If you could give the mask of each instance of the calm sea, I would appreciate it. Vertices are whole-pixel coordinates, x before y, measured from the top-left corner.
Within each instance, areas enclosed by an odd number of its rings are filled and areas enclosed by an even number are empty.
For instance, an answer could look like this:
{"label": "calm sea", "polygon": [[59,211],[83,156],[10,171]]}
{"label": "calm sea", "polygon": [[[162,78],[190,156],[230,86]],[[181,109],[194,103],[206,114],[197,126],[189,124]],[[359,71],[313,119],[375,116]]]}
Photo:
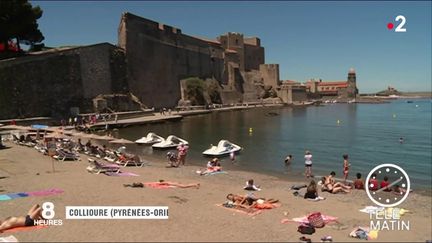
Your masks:
{"label": "calm sea", "polygon": [[[431,181],[432,148],[431,141],[431,111],[432,103],[430,99],[415,99],[412,104],[404,100],[397,100],[384,104],[332,104],[323,106],[266,108],[224,112],[188,117],[179,122],[172,122],[131,127],[120,129],[119,136],[133,141],[152,131],[164,137],[173,134],[190,141],[190,149],[188,159],[190,163],[205,166],[207,159],[201,153],[212,144],[217,144],[220,139],[228,139],[244,148],[236,158],[237,163],[233,164],[225,157],[221,163],[227,170],[232,169],[248,170],[288,177],[300,177],[304,171],[304,152],[309,149],[313,156],[313,172],[317,175],[324,175],[334,170],[338,177],[342,177],[342,154],[349,154],[351,166],[349,179],[354,179],[355,173],[361,172],[364,179],[372,168],[382,163],[394,163],[406,170],[412,182],[412,187],[419,189],[431,189]],[[167,151],[157,151],[148,146],[135,146],[141,154],[163,158]],[[284,164],[284,158],[291,153],[294,158],[292,165],[287,168]],[[404,144],[399,142],[400,137],[404,138]],[[278,114],[272,116],[269,112]]]}

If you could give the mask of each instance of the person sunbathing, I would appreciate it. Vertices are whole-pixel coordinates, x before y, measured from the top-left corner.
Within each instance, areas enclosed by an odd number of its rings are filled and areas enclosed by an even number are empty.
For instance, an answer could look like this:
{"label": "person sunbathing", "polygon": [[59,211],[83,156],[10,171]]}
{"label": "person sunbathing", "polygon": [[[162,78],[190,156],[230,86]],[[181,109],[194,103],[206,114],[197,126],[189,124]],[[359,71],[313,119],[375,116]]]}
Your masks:
{"label": "person sunbathing", "polygon": [[[194,187],[197,189],[199,189],[200,185],[199,183],[183,184],[176,182],[172,182],[161,180],[158,182],[153,183],[156,185],[163,186],[171,186],[181,188],[189,188]],[[124,187],[145,187],[145,183],[134,183],[132,184],[123,184]]]}
{"label": "person sunbathing", "polygon": [[233,203],[234,206],[236,206],[247,209],[256,208],[263,208],[261,205],[265,205],[266,207],[265,208],[273,208],[272,204],[276,203],[280,200],[274,199],[257,198],[251,195],[244,196],[229,193],[226,198]]}
{"label": "person sunbathing", "polygon": [[0,233],[8,229],[19,227],[28,226],[34,226],[34,221],[44,219],[41,214],[42,210],[42,208],[37,204],[33,206],[32,206],[27,215],[25,216],[13,217],[9,217],[7,218],[3,221],[0,220]]}
{"label": "person sunbathing", "polygon": [[338,182],[335,182],[333,178],[329,176],[325,177],[322,177],[321,181],[322,183],[322,191],[326,191],[335,194],[339,192],[342,192],[349,193],[351,188],[350,186],[347,186],[342,183]]}

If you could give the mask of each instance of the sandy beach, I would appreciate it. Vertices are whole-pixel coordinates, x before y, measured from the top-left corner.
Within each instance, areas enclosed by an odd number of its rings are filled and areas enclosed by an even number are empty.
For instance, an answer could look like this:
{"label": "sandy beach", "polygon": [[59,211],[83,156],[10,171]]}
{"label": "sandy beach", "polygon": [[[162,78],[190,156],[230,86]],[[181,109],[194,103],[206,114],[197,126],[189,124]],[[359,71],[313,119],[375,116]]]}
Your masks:
{"label": "sandy beach", "polygon": [[[224,241],[270,241],[299,242],[298,224],[293,222],[282,224],[280,220],[303,216],[318,211],[323,214],[338,217],[338,221],[348,228],[338,229],[329,224],[312,235],[304,235],[319,243],[322,236],[331,236],[335,242],[353,241],[358,242],[365,241],[348,237],[350,231],[356,226],[369,226],[369,215],[358,211],[364,207],[373,205],[364,191],[355,190],[348,194],[337,194],[319,193],[327,200],[316,202],[308,201],[302,198],[294,196],[290,187],[295,184],[305,184],[307,180],[299,181],[283,180],[272,176],[248,172],[236,171],[210,176],[199,176],[195,172],[199,167],[186,165],[180,168],[165,168],[166,161],[163,157],[159,161],[152,159],[149,166],[123,168],[124,171],[136,173],[138,177],[113,177],[102,174],[97,175],[86,172],[87,156],[81,154],[81,160],[76,162],[63,162],[55,161],[55,173],[52,173],[52,160],[33,149],[7,142],[8,149],[0,150],[0,194],[41,190],[55,188],[65,190],[62,194],[40,197],[29,197],[0,201],[0,217],[3,219],[9,216],[23,216],[33,204],[49,201],[55,204],[56,219],[63,219],[63,225],[34,230],[0,234],[0,237],[13,235],[20,241],[108,241],[112,242],[139,241],[197,241],[201,242]],[[379,231],[377,242],[424,242],[431,239],[431,196],[419,195],[414,192],[399,206],[412,211],[401,218],[410,222],[410,231]],[[169,206],[169,220],[75,220],[65,219],[65,206]],[[263,190],[254,193],[258,196],[280,199],[282,206],[252,217],[216,206],[226,201],[225,197],[228,193],[247,194],[243,189],[245,181],[252,178]],[[200,183],[200,188],[176,189],[126,188],[122,184],[136,182],[152,182],[160,179],[185,183]]]}

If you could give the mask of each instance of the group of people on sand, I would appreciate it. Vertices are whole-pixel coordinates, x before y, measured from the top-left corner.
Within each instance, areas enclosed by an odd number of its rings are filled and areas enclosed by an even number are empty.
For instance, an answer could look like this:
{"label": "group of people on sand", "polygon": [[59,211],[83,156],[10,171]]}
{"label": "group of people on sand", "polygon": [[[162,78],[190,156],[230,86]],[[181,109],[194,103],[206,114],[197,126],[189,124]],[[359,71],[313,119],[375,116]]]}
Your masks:
{"label": "group of people on sand", "polygon": [[[312,170],[312,165],[313,165],[312,161],[312,157],[313,157],[310,151],[306,149],[304,157],[305,163],[305,174],[306,178],[310,178],[313,177]],[[344,182],[346,182],[349,173],[349,169],[351,165],[348,161],[349,156],[347,155],[349,154],[344,154],[343,156],[342,154],[343,160],[343,168]],[[286,166],[288,166],[292,163],[293,159],[293,158],[292,154],[289,154],[285,159],[284,161]]]}
{"label": "group of people on sand", "polygon": [[[280,201],[276,199],[268,199],[260,197],[257,197],[251,192],[244,196],[236,194],[230,193],[226,196],[227,201],[223,205],[224,207],[240,209],[246,210],[246,211],[254,209],[271,209],[277,206],[274,204]],[[253,179],[251,179],[246,182],[246,186],[243,187],[244,190],[253,191],[261,191],[260,185],[255,185]]]}

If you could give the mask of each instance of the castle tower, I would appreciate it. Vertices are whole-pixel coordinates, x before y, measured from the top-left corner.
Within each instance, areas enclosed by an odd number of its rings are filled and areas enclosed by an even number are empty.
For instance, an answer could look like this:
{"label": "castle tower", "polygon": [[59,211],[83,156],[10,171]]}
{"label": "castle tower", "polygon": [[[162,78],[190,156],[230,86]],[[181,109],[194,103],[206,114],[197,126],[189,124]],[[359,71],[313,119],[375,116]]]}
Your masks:
{"label": "castle tower", "polygon": [[347,94],[348,98],[355,98],[358,93],[358,90],[356,84],[356,73],[354,69],[355,68],[350,68],[349,72],[348,73],[347,81],[348,85],[347,90]]}

